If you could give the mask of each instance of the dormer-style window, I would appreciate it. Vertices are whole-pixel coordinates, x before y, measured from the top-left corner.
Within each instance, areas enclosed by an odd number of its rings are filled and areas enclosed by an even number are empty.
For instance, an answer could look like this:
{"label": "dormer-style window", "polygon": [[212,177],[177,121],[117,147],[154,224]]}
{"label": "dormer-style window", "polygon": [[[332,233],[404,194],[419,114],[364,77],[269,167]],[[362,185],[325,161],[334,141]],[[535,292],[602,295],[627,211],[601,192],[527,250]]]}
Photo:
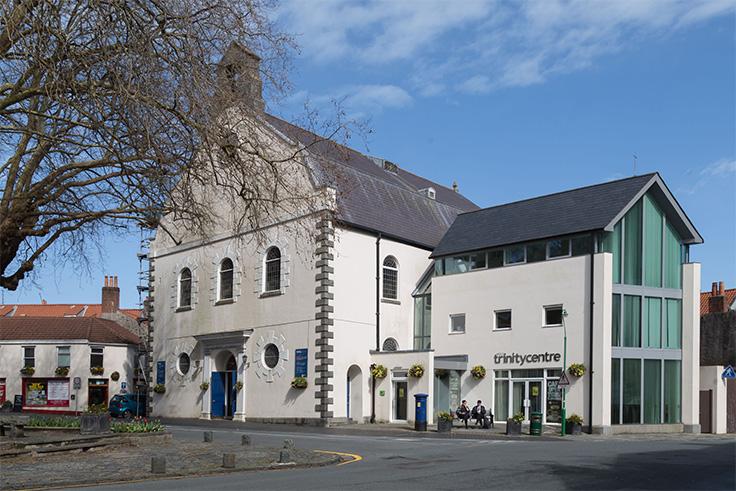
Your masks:
{"label": "dormer-style window", "polygon": [[233,278],[234,268],[233,261],[229,258],[224,258],[220,264],[219,273],[219,291],[218,300],[231,300],[233,297]]}
{"label": "dormer-style window", "polygon": [[281,287],[281,255],[280,250],[276,247],[271,247],[267,252],[265,260],[265,292],[279,291]]}
{"label": "dormer-style window", "polygon": [[422,189],[418,191],[431,199],[436,199],[436,192],[434,188],[432,187]]}
{"label": "dormer-style window", "polygon": [[192,274],[190,268],[185,268],[180,271],[178,282],[179,282],[178,289],[178,308],[186,308],[191,306],[191,300]]}
{"label": "dormer-style window", "polygon": [[387,256],[383,262],[383,282],[382,295],[384,299],[394,300],[398,300],[398,261],[392,256]]}

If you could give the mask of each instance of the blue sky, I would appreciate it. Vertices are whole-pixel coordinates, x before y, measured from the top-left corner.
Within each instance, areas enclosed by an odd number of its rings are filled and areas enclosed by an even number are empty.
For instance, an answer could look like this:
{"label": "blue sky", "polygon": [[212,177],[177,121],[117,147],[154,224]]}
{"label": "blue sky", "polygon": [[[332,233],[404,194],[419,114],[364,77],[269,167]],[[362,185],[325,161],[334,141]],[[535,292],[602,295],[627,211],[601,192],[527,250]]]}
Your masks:
{"label": "blue sky", "polygon": [[[356,2],[318,1],[288,2],[273,14],[286,30],[295,33],[301,52],[294,58],[293,93],[270,109],[287,117],[297,115],[305,100],[329,113],[329,101],[338,98],[351,116],[369,121],[370,135],[349,142],[359,150],[394,161],[401,166],[448,186],[456,179],[463,193],[482,207],[632,175],[634,154],[638,155],[637,173],[659,171],[706,241],[690,250],[692,259],[702,263],[702,288],[709,289],[710,282],[722,280],[730,287],[736,287],[736,174],[735,21],[736,4],[732,1],[504,2]],[[137,233],[129,237],[112,237],[80,277],[72,263],[63,266],[50,259],[19,292],[5,292],[5,302],[36,302],[42,297],[51,302],[98,302],[103,275],[119,274],[124,306],[137,304]]]}

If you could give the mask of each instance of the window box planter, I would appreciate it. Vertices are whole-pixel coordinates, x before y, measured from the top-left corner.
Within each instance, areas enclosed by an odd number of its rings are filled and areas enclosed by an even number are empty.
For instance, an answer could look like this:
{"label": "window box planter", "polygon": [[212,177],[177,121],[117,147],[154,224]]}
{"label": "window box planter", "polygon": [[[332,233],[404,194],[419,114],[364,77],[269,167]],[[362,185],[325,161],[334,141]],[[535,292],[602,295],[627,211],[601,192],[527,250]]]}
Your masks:
{"label": "window box planter", "polygon": [[158,394],[164,394],[166,391],[166,386],[163,384],[156,384],[153,388],[153,392],[157,393]]}
{"label": "window box planter", "polygon": [[295,389],[304,389],[307,387],[308,383],[306,378],[304,377],[296,377],[292,380],[291,385],[291,387]]}
{"label": "window box planter", "polygon": [[95,366],[97,367],[91,367],[90,369],[90,373],[93,375],[102,375],[104,372],[104,368],[100,366]]}
{"label": "window box planter", "polygon": [[33,367],[23,367],[22,369],[21,367],[20,373],[25,376],[33,376],[35,372],[35,368]]}
{"label": "window box planter", "polygon": [[110,416],[106,413],[85,413],[80,416],[80,434],[93,434],[106,433],[110,431]]}
{"label": "window box planter", "polygon": [[521,435],[522,426],[523,420],[523,414],[517,414],[507,420],[506,431],[506,435]]}
{"label": "window box planter", "polygon": [[69,372],[69,367],[57,367],[55,371],[56,376],[64,377],[68,376]]}
{"label": "window box planter", "polygon": [[453,425],[453,415],[448,412],[438,412],[437,431],[439,433],[446,433],[451,432]]}

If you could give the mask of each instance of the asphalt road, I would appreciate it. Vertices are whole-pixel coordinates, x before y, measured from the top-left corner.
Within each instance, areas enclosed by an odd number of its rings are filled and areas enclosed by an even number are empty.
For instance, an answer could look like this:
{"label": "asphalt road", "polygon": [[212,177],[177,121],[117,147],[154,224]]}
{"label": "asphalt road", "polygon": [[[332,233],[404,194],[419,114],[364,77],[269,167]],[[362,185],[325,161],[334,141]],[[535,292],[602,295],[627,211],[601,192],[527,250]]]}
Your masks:
{"label": "asphalt road", "polygon": [[[379,436],[371,434],[336,434],[327,430],[316,431],[286,426],[249,427],[243,431],[214,424],[206,429],[215,430],[215,438],[239,440],[242,433],[250,434],[254,445],[279,446],[285,438],[291,438],[299,448],[341,452],[359,455],[363,459],[341,465],[321,468],[250,472],[195,478],[150,481],[99,487],[106,490],[157,490],[161,489],[206,490],[356,490],[555,489],[674,489],[736,490],[736,440],[732,438],[681,435],[656,437],[607,438],[586,436],[562,441],[526,441],[423,438],[408,436]],[[203,426],[170,426],[175,438],[201,441]]]}

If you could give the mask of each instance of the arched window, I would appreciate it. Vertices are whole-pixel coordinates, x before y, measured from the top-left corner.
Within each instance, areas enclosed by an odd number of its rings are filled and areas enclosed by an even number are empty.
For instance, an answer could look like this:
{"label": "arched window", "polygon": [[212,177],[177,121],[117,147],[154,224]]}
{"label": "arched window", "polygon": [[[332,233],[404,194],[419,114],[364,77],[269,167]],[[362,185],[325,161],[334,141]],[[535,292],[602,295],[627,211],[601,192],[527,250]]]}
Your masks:
{"label": "arched window", "polygon": [[398,342],[393,338],[389,337],[384,340],[382,348],[383,351],[397,351],[398,349]]}
{"label": "arched window", "polygon": [[181,270],[179,277],[179,302],[178,307],[191,307],[191,294],[192,278],[192,274],[189,268],[185,268]]}
{"label": "arched window", "polygon": [[281,257],[280,250],[276,247],[272,247],[267,252],[265,262],[265,291],[267,292],[280,290]]}
{"label": "arched window", "polygon": [[233,262],[230,258],[226,258],[220,263],[219,274],[219,300],[229,300],[233,298],[233,273],[234,271]]}
{"label": "arched window", "polygon": [[398,297],[398,264],[396,260],[393,256],[387,256],[383,262],[383,298],[387,299],[396,300]]}

